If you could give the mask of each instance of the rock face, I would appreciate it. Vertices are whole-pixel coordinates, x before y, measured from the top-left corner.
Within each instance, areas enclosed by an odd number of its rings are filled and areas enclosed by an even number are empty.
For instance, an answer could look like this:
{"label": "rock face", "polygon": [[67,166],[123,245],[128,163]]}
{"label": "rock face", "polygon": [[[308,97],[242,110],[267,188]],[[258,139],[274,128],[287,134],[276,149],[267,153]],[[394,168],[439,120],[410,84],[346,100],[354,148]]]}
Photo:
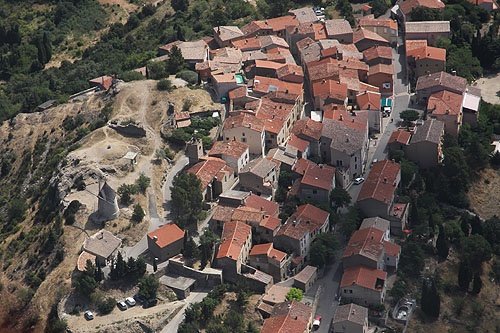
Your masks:
{"label": "rock face", "polygon": [[115,130],[120,134],[124,136],[131,137],[144,137],[146,136],[146,132],[144,128],[140,125],[132,123],[129,123],[125,125],[120,123],[111,122],[107,125],[111,128]]}

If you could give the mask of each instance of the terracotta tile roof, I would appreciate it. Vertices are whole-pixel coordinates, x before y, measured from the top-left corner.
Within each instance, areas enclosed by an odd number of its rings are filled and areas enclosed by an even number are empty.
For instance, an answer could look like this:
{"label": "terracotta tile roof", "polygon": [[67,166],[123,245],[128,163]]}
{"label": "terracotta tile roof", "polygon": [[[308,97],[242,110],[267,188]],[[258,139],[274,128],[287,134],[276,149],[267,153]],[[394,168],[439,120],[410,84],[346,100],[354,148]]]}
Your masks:
{"label": "terracotta tile roof", "polygon": [[324,58],[332,57],[336,57],[339,52],[339,50],[337,46],[334,46],[324,49],[321,50],[321,57]]}
{"label": "terracotta tile roof", "polygon": [[287,76],[292,75],[299,76],[297,77],[302,77],[302,81],[304,76],[304,75],[302,67],[299,66],[295,64],[284,64],[286,65],[282,65],[278,70],[277,68],[277,78],[283,80],[285,80]]}
{"label": "terracotta tile roof", "polygon": [[349,34],[353,33],[353,31],[348,21],[344,19],[337,19],[333,20],[326,20],[325,23],[325,27],[328,37],[341,35],[345,34]]}
{"label": "terracotta tile roof", "polygon": [[310,138],[315,140],[319,140],[321,136],[323,125],[322,123],[313,120],[309,118],[305,118],[297,120],[292,130],[293,134],[297,135],[299,137],[305,138]]}
{"label": "terracotta tile roof", "polygon": [[214,75],[211,76],[214,81],[218,84],[223,83],[227,83],[236,82],[236,78],[234,73],[224,73],[220,74]]}
{"label": "terracotta tile roof", "polygon": [[265,158],[260,157],[251,161],[242,169],[240,173],[250,173],[256,175],[261,178],[263,178],[274,168],[276,168],[276,163],[273,162]]}
{"label": "terracotta tile roof", "polygon": [[332,63],[321,63],[314,66],[308,66],[308,74],[309,82],[314,82],[319,80],[328,79],[337,79],[338,81],[339,76],[339,72],[338,61],[336,64]]}
{"label": "terracotta tile roof", "polygon": [[392,75],[393,73],[393,67],[392,65],[382,64],[377,64],[373,66],[370,66],[369,68],[369,72],[368,74],[369,76],[374,75],[380,73],[388,74]]}
{"label": "terracotta tile roof", "polygon": [[235,208],[232,215],[231,220],[234,221],[240,221],[250,225],[255,226],[259,225],[265,215],[264,212],[258,209],[250,207],[242,206]]}
{"label": "terracotta tile roof", "polygon": [[275,70],[275,71],[282,67],[284,65],[276,62],[264,60],[255,60],[255,67],[258,68],[262,68]]}
{"label": "terracotta tile roof", "polygon": [[467,80],[459,76],[455,76],[451,74],[444,72],[439,72],[437,73],[433,73],[429,75],[420,76],[417,81],[416,89],[417,93],[420,90],[440,86],[446,89],[456,91],[464,92],[466,88]]}
{"label": "terracotta tile roof", "polygon": [[335,174],[335,170],[332,166],[322,165],[317,166],[309,165],[305,172],[303,177],[300,183],[314,187],[323,189],[328,191],[331,189]]}
{"label": "terracotta tile roof", "polygon": [[317,268],[313,266],[307,265],[307,266],[303,268],[300,272],[293,277],[295,281],[297,281],[305,284],[306,283],[313,277],[313,275],[317,273]]}
{"label": "terracotta tile roof", "polygon": [[299,207],[295,213],[290,216],[284,224],[282,224],[276,236],[286,236],[298,240],[302,239],[307,233],[312,233],[320,228],[324,223],[328,216],[328,213],[314,206],[307,204]]}
{"label": "terracotta tile roof", "polygon": [[342,101],[347,98],[347,92],[348,88],[347,84],[336,81],[330,79],[328,80],[324,80],[313,84],[313,97],[319,97],[323,99],[331,98],[336,99]]}
{"label": "terracotta tile roof", "polygon": [[274,32],[278,32],[284,30],[285,30],[286,27],[291,26],[299,25],[299,21],[295,18],[292,16],[284,16],[280,17],[269,19],[265,21],[269,26],[271,26]]}
{"label": "terracotta tile roof", "polygon": [[261,333],[302,333],[306,331],[308,327],[313,309],[309,306],[295,301],[288,301],[288,302],[276,304],[273,309],[272,317],[265,319]]}
{"label": "terracotta tile roof", "polygon": [[313,44],[317,44],[318,43],[309,37],[307,37],[298,41],[296,44],[297,49],[300,50],[304,49],[308,46]]}
{"label": "terracotta tile roof", "polygon": [[369,289],[381,291],[383,286],[383,284],[379,286],[376,285],[377,279],[382,280],[384,284],[387,277],[387,273],[381,270],[369,268],[364,266],[353,266],[345,269],[343,275],[340,286],[342,288],[351,286],[356,285],[364,287]]}
{"label": "terracotta tile roof", "polygon": [[399,130],[397,131],[393,131],[390,138],[387,144],[396,143],[394,142],[406,145],[408,145],[410,141],[411,137],[411,136],[410,132],[406,131]]}
{"label": "terracotta tile roof", "polygon": [[248,237],[251,233],[251,226],[239,221],[231,221],[225,223],[223,228],[222,237],[221,236],[222,243],[220,244],[217,256],[218,259],[223,257],[230,258],[236,261],[239,257],[246,241]]}
{"label": "terracotta tile roof", "polygon": [[246,25],[241,28],[241,31],[246,35],[252,34],[261,31],[271,31],[274,29],[264,21],[252,21]]}
{"label": "terracotta tile roof", "polygon": [[306,170],[309,166],[317,166],[317,164],[309,160],[302,158],[296,161],[291,170],[303,176]]}
{"label": "terracotta tile roof", "polygon": [[264,131],[265,122],[260,119],[254,116],[247,113],[243,113],[236,116],[228,117],[225,122],[224,126],[224,130],[228,130],[232,128],[243,127],[251,129],[260,132]]}
{"label": "terracotta tile roof", "polygon": [[362,187],[357,200],[357,202],[368,199],[374,199],[389,204],[393,198],[398,185],[396,181],[400,171],[400,164],[388,160],[385,160],[374,163],[367,178]]}
{"label": "terracotta tile roof", "polygon": [[392,61],[392,48],[388,46],[373,46],[363,51],[363,53],[365,61],[370,61],[376,59],[388,59]]}
{"label": "terracotta tile roof", "polygon": [[326,30],[323,24],[315,24],[313,25],[314,33],[314,39],[316,40],[325,39],[327,38],[326,34]]}
{"label": "terracotta tile roof", "polygon": [[226,165],[226,162],[221,159],[215,158],[211,158],[197,163],[187,170],[187,172],[195,174],[201,181],[202,189],[205,189],[217,176],[221,171],[228,172],[234,172],[234,170]]}
{"label": "terracotta tile roof", "polygon": [[301,8],[289,11],[288,14],[292,15],[301,23],[307,23],[314,22],[318,21],[316,13],[314,11],[311,7],[303,7],[305,8]]}
{"label": "terracotta tile roof", "polygon": [[370,30],[360,27],[354,31],[353,36],[353,40],[354,44],[356,44],[361,41],[365,39],[381,42],[389,44],[389,42],[385,39],[376,33]]}
{"label": "terracotta tile roof", "polygon": [[149,239],[154,240],[155,235],[157,238],[156,244],[161,248],[163,248],[179,240],[184,238],[184,231],[179,228],[176,224],[172,223],[163,226],[147,234]]}
{"label": "terracotta tile roof", "polygon": [[352,92],[358,93],[359,91],[359,85],[360,83],[358,71],[354,69],[343,69],[341,68],[339,72],[339,79],[342,84],[346,84],[349,91],[354,91]]}
{"label": "terracotta tile roof", "polygon": [[113,78],[109,76],[103,76],[89,80],[90,83],[102,85],[103,86],[105,90],[107,90],[111,87],[113,80]]}
{"label": "terracotta tile roof", "polygon": [[407,57],[412,57],[416,60],[423,59],[429,59],[442,61],[446,61],[446,51],[445,49],[428,46],[422,46],[422,47],[411,50],[407,53]]}
{"label": "terracotta tile roof", "polygon": [[[270,304],[274,305],[279,303],[286,302],[286,296],[289,291],[292,287],[277,285],[275,284],[270,287],[268,291],[264,294],[262,298],[263,302],[266,302],[263,304]],[[270,314],[272,314],[272,310],[271,308]]]}
{"label": "terracotta tile roof", "polygon": [[279,205],[275,202],[266,199],[261,197],[254,194],[251,194],[245,201],[245,206],[249,207],[263,211],[266,215],[276,216],[279,212]]}
{"label": "terracotta tile roof", "polygon": [[287,82],[280,80],[276,78],[271,78],[260,76],[256,76],[253,81],[253,92],[259,92],[265,94],[275,91],[285,92],[292,94],[301,95],[302,93],[303,87],[301,83],[297,83]]}
{"label": "terracotta tile roof", "polygon": [[241,50],[242,51],[260,50],[261,48],[261,41],[257,37],[253,37],[253,38],[242,39],[240,40],[232,41],[232,45],[236,48]]}
{"label": "terracotta tile roof", "polygon": [[434,115],[448,115],[446,114],[455,115],[460,115],[462,108],[463,95],[452,92],[445,90],[441,90],[430,95],[427,106],[427,110],[431,112]]}
{"label": "terracotta tile roof", "polygon": [[295,106],[295,99],[293,103],[289,103],[277,102],[275,98],[274,100],[266,95],[262,98],[256,114],[257,118],[261,119],[265,121],[265,131],[275,133],[277,135],[286,124],[286,122],[289,118],[290,114],[292,110]]}
{"label": "terracotta tile roof", "polygon": [[231,221],[232,215],[234,211],[234,208],[225,206],[218,205],[212,217],[212,219],[217,221],[226,222]]}
{"label": "terracotta tile roof", "polygon": [[438,0],[405,0],[407,1],[400,2],[399,5],[400,10],[402,11],[404,15],[407,15],[414,9],[421,6],[425,7],[438,9],[446,7],[445,6],[445,5],[442,1]]}
{"label": "terracotta tile roof", "polygon": [[416,33],[450,33],[450,21],[419,21],[417,22],[405,22],[405,34]]}
{"label": "terracotta tile roof", "polygon": [[406,52],[407,56],[413,50],[418,49],[422,47],[427,46],[427,40],[406,40],[405,43]]}
{"label": "terracotta tile roof", "polygon": [[376,92],[366,91],[362,93],[361,93],[356,96],[356,101],[358,105],[360,110],[380,110],[381,102],[381,94]]}
{"label": "terracotta tile roof", "polygon": [[359,21],[359,26],[364,27],[382,27],[397,30],[397,22],[389,18],[374,18],[373,14],[360,18]]}
{"label": "terracotta tile roof", "polygon": [[394,243],[388,241],[384,241],[383,244],[385,248],[385,254],[389,256],[396,257],[397,257],[400,255],[401,251],[401,246],[398,245]]}
{"label": "terracotta tile roof", "polygon": [[372,9],[372,7],[366,4],[364,5],[360,8],[364,11],[366,11]]}
{"label": "terracotta tile roof", "polygon": [[379,92],[380,92],[380,89],[378,87],[371,85],[368,84],[363,82],[360,82],[360,88],[359,92],[362,93],[366,91]]}
{"label": "terracotta tile roof", "polygon": [[219,157],[223,155],[230,156],[237,159],[241,157],[248,149],[248,145],[244,143],[236,141],[217,141],[207,155],[215,157]]}
{"label": "terracotta tile roof", "polygon": [[346,321],[352,322],[362,326],[368,321],[368,309],[353,303],[338,306],[334,314],[333,323],[340,323]]}
{"label": "terracotta tile roof", "polygon": [[358,230],[353,233],[347,245],[343,255],[343,259],[348,258],[355,255],[360,255],[368,258],[375,261],[379,261],[384,252],[383,237],[384,239],[384,232],[376,228],[371,227]]}
{"label": "terracotta tile roof", "polygon": [[355,44],[351,43],[352,44],[341,44],[340,47],[341,52],[344,58],[345,57],[356,58],[361,60],[363,59],[363,55],[358,49]]}
{"label": "terracotta tile roof", "polygon": [[235,99],[248,96],[247,95],[247,87],[243,86],[239,87],[230,91],[229,92],[229,98],[231,99]]}
{"label": "terracotta tile roof", "polygon": [[264,254],[268,255],[270,251],[273,247],[273,243],[264,243],[266,244],[262,244],[254,245],[250,252],[250,255],[264,255]]}
{"label": "terracotta tile roof", "polygon": [[217,34],[222,41],[229,41],[243,36],[245,34],[236,26],[221,26],[217,27],[214,27],[213,30],[215,34]]}
{"label": "terracotta tile roof", "polygon": [[190,119],[190,113],[186,111],[181,111],[183,112],[176,112],[174,116],[176,121],[180,121]]}
{"label": "terracotta tile roof", "polygon": [[269,48],[270,46],[274,46],[282,48],[288,49],[289,47],[288,43],[283,38],[276,36],[272,35],[269,35],[265,36],[261,36],[257,37],[260,41],[262,49],[263,48]]}
{"label": "terracotta tile roof", "polygon": [[294,134],[292,133],[289,138],[287,142],[287,145],[295,147],[299,151],[304,152],[309,146],[310,142],[306,140],[302,139],[298,137]]}
{"label": "terracotta tile roof", "polygon": [[277,229],[281,224],[281,220],[278,218],[274,216],[272,216],[266,215],[262,221],[260,222],[259,226],[270,230],[273,231]]}

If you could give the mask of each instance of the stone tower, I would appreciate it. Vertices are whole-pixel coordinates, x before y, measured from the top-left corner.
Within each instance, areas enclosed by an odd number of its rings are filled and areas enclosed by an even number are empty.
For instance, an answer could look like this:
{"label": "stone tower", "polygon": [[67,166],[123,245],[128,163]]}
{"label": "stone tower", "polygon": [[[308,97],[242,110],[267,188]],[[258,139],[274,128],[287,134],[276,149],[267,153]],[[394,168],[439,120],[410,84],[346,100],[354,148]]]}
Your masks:
{"label": "stone tower", "polygon": [[187,143],[186,150],[186,155],[189,159],[189,164],[194,164],[198,162],[200,158],[204,156],[203,144],[201,139],[197,139],[193,138],[190,142]]}
{"label": "stone tower", "polygon": [[116,219],[119,215],[119,209],[116,192],[105,182],[101,188],[100,188],[98,196],[98,214],[99,218],[106,221]]}

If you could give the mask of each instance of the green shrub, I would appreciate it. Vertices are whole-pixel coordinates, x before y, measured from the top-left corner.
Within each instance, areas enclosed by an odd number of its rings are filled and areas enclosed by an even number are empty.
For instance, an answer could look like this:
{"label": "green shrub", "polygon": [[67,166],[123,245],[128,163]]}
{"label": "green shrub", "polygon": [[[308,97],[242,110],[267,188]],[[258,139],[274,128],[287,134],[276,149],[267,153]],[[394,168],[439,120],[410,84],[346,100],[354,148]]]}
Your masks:
{"label": "green shrub", "polygon": [[132,220],[135,222],[141,222],[143,219],[145,215],[144,211],[140,204],[136,204],[134,207],[133,215],[132,216]]}
{"label": "green shrub", "polygon": [[161,79],[157,84],[157,89],[161,91],[172,91],[174,87],[172,85],[171,81],[167,79]]}
{"label": "green shrub", "polygon": [[190,84],[192,85],[196,85],[198,82],[198,74],[195,72],[188,70],[184,70],[176,75],[176,77],[178,77],[184,80]]}
{"label": "green shrub", "polygon": [[291,288],[287,294],[286,296],[287,300],[291,300],[300,301],[302,300],[303,296],[302,290],[301,290],[297,288]]}
{"label": "green shrub", "polygon": [[119,78],[126,82],[134,81],[139,80],[143,80],[144,78],[144,77],[141,73],[133,71],[128,71],[119,75]]}
{"label": "green shrub", "polygon": [[104,300],[101,300],[97,305],[97,307],[98,309],[101,314],[108,314],[112,311],[114,307],[117,302],[115,298],[111,297],[109,297]]}

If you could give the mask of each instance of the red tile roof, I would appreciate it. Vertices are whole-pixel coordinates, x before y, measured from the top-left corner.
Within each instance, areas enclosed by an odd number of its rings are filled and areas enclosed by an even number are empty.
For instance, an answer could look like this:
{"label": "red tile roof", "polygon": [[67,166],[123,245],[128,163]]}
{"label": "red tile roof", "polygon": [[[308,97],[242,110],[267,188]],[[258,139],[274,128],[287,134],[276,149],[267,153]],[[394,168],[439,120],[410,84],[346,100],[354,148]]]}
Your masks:
{"label": "red tile roof", "polygon": [[298,151],[303,152],[309,147],[310,142],[306,140],[302,139],[298,137],[294,134],[292,133],[289,138],[286,144],[296,148],[297,148]]}
{"label": "red tile roof", "polygon": [[384,252],[383,237],[384,239],[384,232],[380,230],[373,227],[369,227],[355,231],[352,235],[348,243],[343,255],[343,259],[348,258],[355,255],[360,255],[366,257],[373,260],[377,262],[379,261]]}
{"label": "red tile roof", "polygon": [[385,248],[385,254],[389,256],[396,257],[397,257],[400,255],[401,251],[401,246],[398,245],[394,243],[388,241],[384,241],[383,244]]}
{"label": "red tile roof", "polygon": [[294,276],[294,280],[304,283],[304,284],[310,281],[311,279],[317,271],[317,268],[313,266],[308,265],[302,269],[299,273]]}
{"label": "red tile roof", "polygon": [[102,85],[105,90],[107,90],[111,87],[113,80],[113,78],[109,76],[103,76],[89,80],[90,83]]}
{"label": "red tile roof", "polygon": [[357,103],[361,111],[362,110],[380,110],[381,102],[381,94],[379,93],[369,91],[365,91],[365,92],[357,95],[356,100]]}
{"label": "red tile roof", "polygon": [[159,228],[147,234],[149,239],[154,240],[155,235],[157,238],[156,244],[161,248],[163,248],[179,240],[184,238],[184,231],[179,228],[176,224],[170,223]]}
{"label": "red tile roof", "polygon": [[445,5],[442,1],[438,0],[405,0],[407,1],[400,2],[399,5],[400,9],[403,13],[403,14],[407,15],[414,9],[418,7],[425,7],[429,8],[440,9],[445,7]]}
{"label": "red tile roof", "polygon": [[339,72],[338,61],[335,60],[336,63],[320,63],[314,66],[308,66],[308,74],[309,82],[313,82],[324,79],[337,79],[338,81],[339,76]]}
{"label": "red tile roof", "polygon": [[429,111],[434,115],[444,115],[448,114],[453,115],[460,115],[463,98],[463,95],[452,92],[445,90],[441,90],[430,95],[428,102],[427,109]]}
{"label": "red tile roof", "polygon": [[261,44],[260,39],[259,39],[255,37],[254,38],[250,38],[233,41],[231,42],[233,46],[243,51],[260,50],[261,46]]}
{"label": "red tile roof", "polygon": [[405,44],[406,51],[407,57],[409,53],[414,50],[422,47],[427,46],[427,40],[407,40],[406,39]]}
{"label": "red tile roof", "polygon": [[397,30],[397,22],[389,18],[374,18],[373,14],[360,18],[359,21],[359,26],[364,27],[382,27]]}
{"label": "red tile roof", "polygon": [[280,228],[276,236],[283,235],[298,240],[308,233],[312,233],[322,227],[329,215],[329,213],[309,204],[299,206],[296,212],[289,217],[285,223]]}
{"label": "red tile roof", "polygon": [[283,259],[286,255],[287,254],[283,252],[273,248],[273,243],[267,243],[263,244],[255,245],[250,252],[250,255],[266,255],[270,258],[279,261],[283,260]]}
{"label": "red tile roof", "polygon": [[290,75],[295,75],[303,78],[304,75],[302,67],[299,66],[294,64],[287,64],[283,65],[276,71],[278,79],[284,80],[282,79]]}
{"label": "red tile roof", "polygon": [[217,140],[208,154],[209,156],[218,157],[225,155],[230,156],[237,159],[241,157],[248,149],[248,145],[244,143],[236,141],[218,141]]}
{"label": "red tile roof", "polygon": [[381,42],[389,44],[389,42],[385,39],[376,33],[370,30],[360,27],[354,31],[353,36],[353,40],[354,44],[356,44],[361,41],[365,39]]}
{"label": "red tile roof", "polygon": [[375,75],[381,73],[387,74],[389,75],[393,75],[393,67],[392,65],[382,64],[377,64],[373,66],[370,66],[368,75],[370,76]]}
{"label": "red tile roof", "polygon": [[336,81],[330,79],[328,80],[324,80],[313,84],[313,97],[320,97],[323,99],[332,98],[343,101],[347,96],[347,92],[348,88],[347,84]]}
{"label": "red tile roof", "polygon": [[422,47],[414,49],[410,50],[412,51],[407,52],[407,57],[412,57],[416,60],[425,59],[429,59],[441,61],[446,61],[446,51],[445,49],[428,46],[422,46]]}
{"label": "red tile roof", "polygon": [[202,161],[197,163],[187,170],[187,172],[195,174],[201,181],[202,189],[205,189],[217,176],[221,171],[227,173],[234,173],[234,170],[226,165],[226,162],[221,159],[211,157],[211,158]]}
{"label": "red tile roof", "polygon": [[260,222],[259,226],[273,231],[277,229],[281,224],[281,220],[278,218],[274,216],[272,216],[266,215],[262,221]]}
{"label": "red tile roof", "polygon": [[251,194],[245,201],[245,206],[260,210],[264,212],[264,213],[268,215],[275,216],[280,213],[279,212],[279,205],[275,202],[266,199],[261,197],[254,194]]}
{"label": "red tile roof", "polygon": [[408,145],[410,141],[411,137],[411,136],[410,132],[406,131],[398,130],[399,131],[394,131],[391,135],[390,140],[389,138],[388,144],[395,143],[395,142],[400,143],[406,145]]}
{"label": "red tile roof", "polygon": [[291,170],[301,175],[304,175],[305,171],[311,166],[317,166],[317,164],[309,160],[302,158],[296,161]]}
{"label": "red tile roof", "polygon": [[299,21],[295,18],[292,16],[281,16],[283,17],[278,17],[266,20],[267,25],[271,26],[274,32],[278,32],[284,30],[288,26],[292,26],[299,25]]}
{"label": "red tile roof", "polygon": [[376,59],[388,59],[392,61],[392,48],[388,46],[373,46],[363,51],[363,53],[365,61],[370,61]]}
{"label": "red tile roof", "polygon": [[360,82],[360,88],[359,92],[361,93],[366,91],[379,92],[380,92],[380,89],[378,87],[371,85],[368,84],[363,82]]}
{"label": "red tile roof", "polygon": [[276,78],[271,78],[260,76],[255,76],[253,83],[253,91],[265,94],[269,93],[273,91],[277,91],[284,92],[297,95],[302,95],[303,86],[301,83],[297,83],[287,82],[280,80]]}
{"label": "red tile roof", "polygon": [[302,118],[304,119],[297,120],[293,128],[292,133],[300,137],[305,137],[317,140],[319,140],[321,136],[323,125],[322,123],[313,120],[309,118]]}
{"label": "red tile roof", "polygon": [[301,182],[303,184],[322,189],[329,191],[331,189],[335,174],[335,170],[332,166],[322,165],[317,166],[309,165],[305,172]]}
{"label": "red tile roof", "polygon": [[377,288],[376,283],[378,279],[385,281],[387,277],[387,273],[383,271],[376,269],[369,268],[364,266],[352,266],[354,267],[349,267],[344,270],[343,276],[340,284],[341,288],[347,287],[355,285],[361,286],[369,289],[381,291],[383,285]]}
{"label": "red tile roof", "polygon": [[236,116],[228,117],[225,122],[224,126],[224,130],[228,130],[232,128],[243,127],[251,129],[259,132],[263,132],[265,124],[263,120],[259,119],[253,115],[247,113],[243,113]]}
{"label": "red tile roof", "polygon": [[294,301],[288,301],[288,302],[276,304],[274,307],[270,318],[265,319],[261,333],[303,333],[307,330],[312,314],[312,309],[310,306]]}
{"label": "red tile roof", "polygon": [[374,199],[389,204],[392,200],[398,185],[397,179],[400,173],[400,164],[388,160],[384,160],[374,163],[366,180],[358,196],[357,202],[368,199]]}
{"label": "red tile roof", "polygon": [[242,27],[241,30],[245,35],[248,35],[262,30],[265,31],[272,31],[272,27],[269,25],[264,21],[253,21],[248,24]]}
{"label": "red tile roof", "polygon": [[222,239],[221,237],[222,242],[219,247],[217,255],[217,259],[225,257],[237,260],[241,254],[241,252],[248,237],[251,233],[251,226],[239,221],[231,221],[225,223],[223,228]]}

